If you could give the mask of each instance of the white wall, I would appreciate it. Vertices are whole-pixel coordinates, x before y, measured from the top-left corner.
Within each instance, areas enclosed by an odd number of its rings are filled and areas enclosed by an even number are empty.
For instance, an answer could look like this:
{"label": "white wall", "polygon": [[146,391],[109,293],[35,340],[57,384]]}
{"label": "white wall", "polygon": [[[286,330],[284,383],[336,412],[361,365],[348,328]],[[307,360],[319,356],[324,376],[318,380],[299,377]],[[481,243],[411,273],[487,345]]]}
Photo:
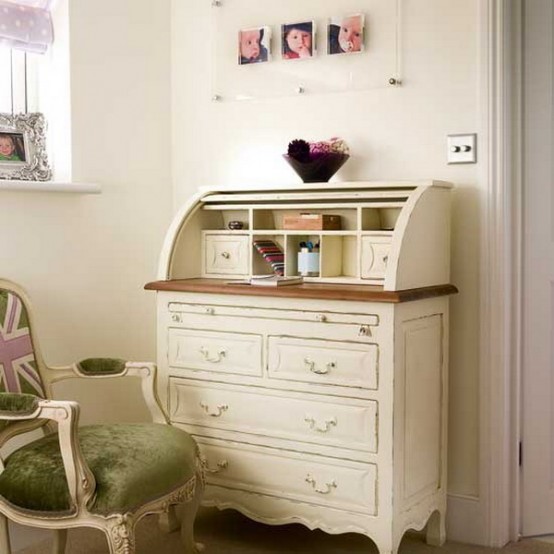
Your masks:
{"label": "white wall", "polygon": [[[211,30],[211,2],[172,0],[173,131],[175,210],[200,186],[255,183],[268,185],[297,182],[297,178],[280,157],[292,138],[321,139],[339,135],[349,143],[353,156],[336,177],[341,180],[404,179],[432,178],[449,180],[457,184],[454,195],[452,281],[462,292],[452,300],[451,382],[449,491],[457,495],[478,496],[478,364],[479,342],[479,200],[482,186],[478,181],[478,165],[447,166],[445,158],[446,133],[477,132],[479,123],[478,0],[447,2],[440,0],[403,0],[402,58],[404,87],[383,88],[362,92],[242,102],[211,103],[209,38],[214,39]],[[321,0],[321,13],[335,14],[337,2]]]}
{"label": "white wall", "polygon": [[[170,123],[170,2],[158,2],[154,11],[150,0],[71,0],[69,4],[70,18],[71,129],[73,180],[100,183],[104,192],[98,196],[65,194],[0,192],[0,276],[16,280],[27,289],[34,301],[41,343],[47,363],[58,365],[91,356],[117,356],[129,359],[155,359],[155,294],[142,290],[143,284],[155,278],[158,254],[171,213]],[[89,383],[85,385],[59,385],[60,396],[78,398],[90,412],[84,419],[107,420],[113,417],[133,419],[145,417],[146,411],[140,403],[138,386],[121,383],[113,393],[112,385]]]}

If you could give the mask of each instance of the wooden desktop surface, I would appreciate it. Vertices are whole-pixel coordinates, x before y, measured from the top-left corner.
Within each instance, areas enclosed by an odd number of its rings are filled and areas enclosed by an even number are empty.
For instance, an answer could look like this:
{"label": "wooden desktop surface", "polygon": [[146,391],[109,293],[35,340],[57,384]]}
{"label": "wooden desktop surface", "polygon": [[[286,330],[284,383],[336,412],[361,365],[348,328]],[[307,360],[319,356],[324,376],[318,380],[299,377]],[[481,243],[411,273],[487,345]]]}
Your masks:
{"label": "wooden desktop surface", "polygon": [[148,290],[220,294],[233,294],[249,296],[262,296],[332,300],[363,301],[372,302],[399,303],[455,294],[459,291],[454,285],[446,284],[399,291],[384,291],[382,286],[371,285],[307,283],[275,287],[263,286],[254,286],[246,284],[238,284],[220,279],[195,278],[191,279],[158,281],[147,283],[144,288]]}

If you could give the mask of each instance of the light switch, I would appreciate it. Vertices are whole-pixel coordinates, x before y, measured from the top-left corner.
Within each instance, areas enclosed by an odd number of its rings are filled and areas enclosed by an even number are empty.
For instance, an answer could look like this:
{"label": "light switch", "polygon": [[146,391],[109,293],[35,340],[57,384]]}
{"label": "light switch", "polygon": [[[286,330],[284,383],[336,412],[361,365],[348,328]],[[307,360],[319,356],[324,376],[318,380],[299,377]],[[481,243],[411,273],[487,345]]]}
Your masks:
{"label": "light switch", "polygon": [[477,159],[477,153],[476,149],[477,145],[477,134],[455,134],[447,136],[447,156],[448,164],[469,163],[476,163]]}

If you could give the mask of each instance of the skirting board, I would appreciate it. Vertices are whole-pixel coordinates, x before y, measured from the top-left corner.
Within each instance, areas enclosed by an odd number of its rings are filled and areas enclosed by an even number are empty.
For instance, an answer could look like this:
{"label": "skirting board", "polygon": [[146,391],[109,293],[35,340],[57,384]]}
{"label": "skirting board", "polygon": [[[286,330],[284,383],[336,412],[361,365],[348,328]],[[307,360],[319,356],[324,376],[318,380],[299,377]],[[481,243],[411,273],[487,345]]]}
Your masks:
{"label": "skirting board", "polygon": [[446,520],[447,534],[447,540],[455,542],[466,543],[480,545],[487,545],[487,540],[486,523],[484,515],[483,505],[479,498],[471,496],[448,494],[447,499],[447,516]]}

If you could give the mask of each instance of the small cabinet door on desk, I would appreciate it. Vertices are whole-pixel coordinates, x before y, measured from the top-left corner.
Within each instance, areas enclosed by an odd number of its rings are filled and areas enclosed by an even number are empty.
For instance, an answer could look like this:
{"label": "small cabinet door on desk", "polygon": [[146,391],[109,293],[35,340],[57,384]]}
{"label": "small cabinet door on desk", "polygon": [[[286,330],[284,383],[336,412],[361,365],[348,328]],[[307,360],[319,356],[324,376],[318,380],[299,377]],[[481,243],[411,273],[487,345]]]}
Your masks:
{"label": "small cabinet door on desk", "polygon": [[367,236],[362,238],[361,269],[361,275],[362,279],[384,279],[387,266],[391,243],[391,237]]}

